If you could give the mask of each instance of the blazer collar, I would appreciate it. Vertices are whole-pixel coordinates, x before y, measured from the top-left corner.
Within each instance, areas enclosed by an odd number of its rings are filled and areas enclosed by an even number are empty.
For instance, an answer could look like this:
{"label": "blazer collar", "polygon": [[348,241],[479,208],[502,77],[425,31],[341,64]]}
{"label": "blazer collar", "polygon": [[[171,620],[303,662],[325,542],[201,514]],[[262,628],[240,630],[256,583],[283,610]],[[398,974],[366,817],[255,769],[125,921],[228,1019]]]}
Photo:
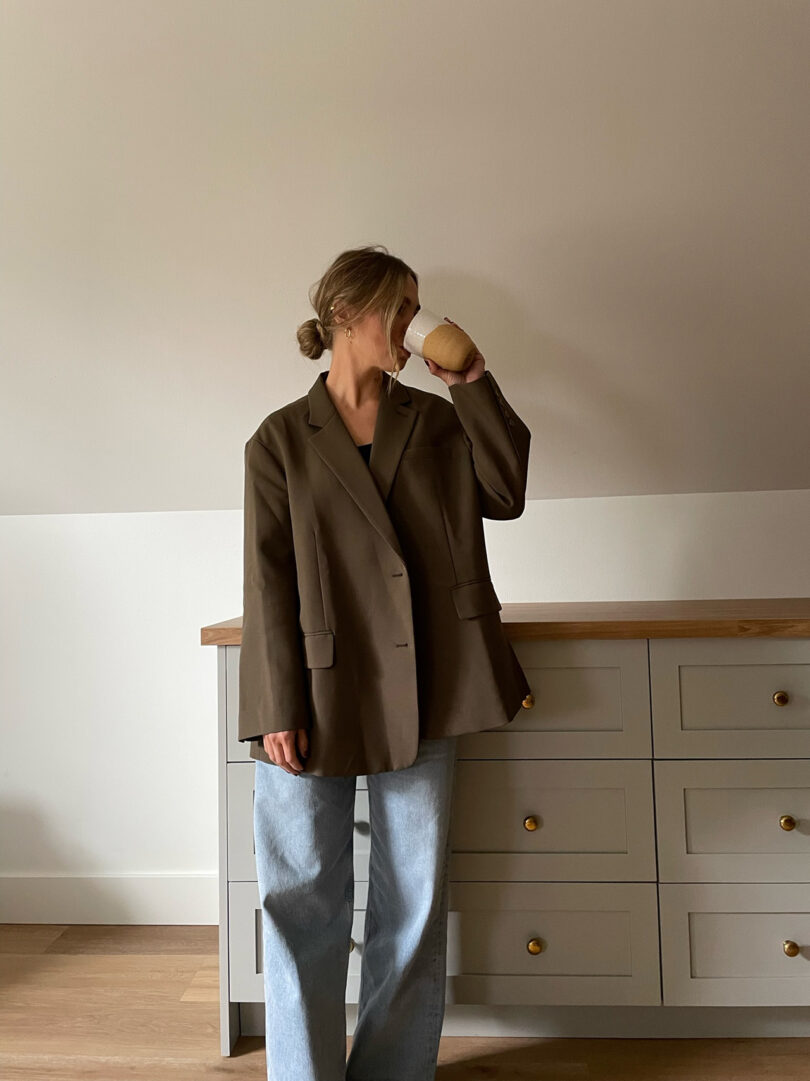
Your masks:
{"label": "blazer collar", "polygon": [[[406,386],[396,381],[387,373],[383,372],[379,407],[373,436],[370,462],[367,466],[332,399],[325,385],[328,372],[320,372],[307,395],[309,408],[308,423],[317,429],[309,438],[310,443],[367,517],[400,558],[404,558],[396,533],[385,504],[399,463],[415,422],[417,411]],[[387,392],[389,383],[393,383],[390,396]]]}

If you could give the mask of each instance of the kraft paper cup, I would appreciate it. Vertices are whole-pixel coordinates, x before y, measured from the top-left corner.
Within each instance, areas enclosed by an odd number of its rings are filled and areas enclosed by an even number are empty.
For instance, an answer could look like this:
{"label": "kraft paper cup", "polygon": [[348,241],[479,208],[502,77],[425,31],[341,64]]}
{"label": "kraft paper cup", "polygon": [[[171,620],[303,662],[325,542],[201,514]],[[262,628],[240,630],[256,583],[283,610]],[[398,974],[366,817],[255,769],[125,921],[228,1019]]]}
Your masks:
{"label": "kraft paper cup", "polygon": [[408,352],[433,361],[447,370],[461,371],[470,365],[476,350],[475,344],[464,331],[441,318],[433,312],[423,308],[416,314],[406,330],[404,341],[404,347]]}

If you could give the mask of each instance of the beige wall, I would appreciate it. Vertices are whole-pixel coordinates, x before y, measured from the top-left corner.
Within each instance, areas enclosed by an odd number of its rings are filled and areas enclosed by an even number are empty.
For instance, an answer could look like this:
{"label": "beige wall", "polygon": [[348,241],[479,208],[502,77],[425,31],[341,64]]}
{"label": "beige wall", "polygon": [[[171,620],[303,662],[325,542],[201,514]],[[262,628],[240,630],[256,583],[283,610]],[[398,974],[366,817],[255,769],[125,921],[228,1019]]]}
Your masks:
{"label": "beige wall", "polygon": [[[472,332],[504,391],[533,430],[529,504],[518,522],[485,522],[493,580],[503,602],[809,596],[810,473],[806,83],[803,68],[810,36],[810,4],[768,0],[530,0],[417,0],[413,3],[210,0],[0,0],[0,664],[0,745],[3,749],[0,848],[0,921],[179,923],[216,922],[217,697],[215,649],[199,646],[199,628],[241,612],[242,446],[264,415],[307,390],[321,367],[298,354],[294,327],[311,314],[306,291],[338,251],[362,243],[384,243],[422,274],[421,300]],[[444,393],[416,360],[402,380]]]}
{"label": "beige wall", "polygon": [[[243,443],[263,416],[308,389],[321,367],[298,354],[294,327],[311,314],[306,291],[340,249],[383,242],[422,274],[421,301],[469,329],[505,391],[534,431],[529,498],[810,488],[810,425],[807,59],[810,4],[785,0],[542,0],[282,3],[197,0],[1,0],[0,73],[3,216],[0,453],[15,464],[0,488],[0,514],[30,514],[239,508]],[[402,380],[445,393],[414,357]]]}

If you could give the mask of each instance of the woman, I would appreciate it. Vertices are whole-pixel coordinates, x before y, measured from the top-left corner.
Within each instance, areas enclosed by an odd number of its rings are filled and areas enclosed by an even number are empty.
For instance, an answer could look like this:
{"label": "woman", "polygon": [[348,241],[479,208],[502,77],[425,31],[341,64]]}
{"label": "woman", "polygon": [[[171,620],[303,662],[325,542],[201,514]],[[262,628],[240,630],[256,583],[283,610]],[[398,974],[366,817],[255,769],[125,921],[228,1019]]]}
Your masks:
{"label": "woman", "polygon": [[[479,352],[465,372],[449,372],[426,360],[429,371],[448,386],[451,400],[397,382],[409,356],[402,342],[419,304],[418,276],[380,246],[345,251],[332,263],[310,298],[317,315],[297,329],[301,352],[316,360],[329,348],[333,359],[306,395],[268,415],[245,446],[244,599],[239,694],[239,736],[255,760],[254,836],[262,916],[268,1081],[428,1081],[435,1073],[444,1010],[451,807],[457,735],[504,726],[514,718],[530,688],[503,629],[486,556],[482,518],[516,519],[524,508],[530,432],[504,398]],[[353,854],[356,777],[367,776],[370,818],[369,878],[357,1020],[347,1063],[344,1003],[354,899]]]}

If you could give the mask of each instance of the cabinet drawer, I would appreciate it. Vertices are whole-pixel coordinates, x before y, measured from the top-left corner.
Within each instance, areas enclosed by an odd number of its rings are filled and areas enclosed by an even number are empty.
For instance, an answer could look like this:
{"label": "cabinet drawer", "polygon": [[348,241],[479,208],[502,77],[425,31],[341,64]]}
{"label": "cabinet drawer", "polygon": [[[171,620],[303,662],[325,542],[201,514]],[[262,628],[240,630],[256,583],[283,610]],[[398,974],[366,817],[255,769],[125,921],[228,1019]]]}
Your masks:
{"label": "cabinet drawer", "polygon": [[[573,884],[455,883],[450,886],[447,957],[447,1001],[460,1004],[659,1005],[658,918],[654,884]],[[261,904],[256,881],[229,884],[230,1001],[264,1002]],[[355,944],[349,955],[346,1002],[357,1003],[365,923],[365,907],[355,907],[351,938]],[[532,954],[526,946],[534,938],[542,944],[541,953]],[[358,888],[354,904],[366,906],[367,892]]]}
{"label": "cabinet drawer", "polygon": [[810,882],[810,764],[807,760],[725,761],[657,761],[654,766],[658,829],[659,876],[661,881],[724,882]]}
{"label": "cabinet drawer", "polygon": [[[451,878],[462,880],[490,879],[533,880],[656,880],[651,772],[650,761],[547,762],[532,760],[524,762],[503,761],[457,762],[451,825]],[[255,764],[251,763],[228,763],[228,880],[253,880],[256,876],[253,813]],[[368,790],[358,788],[355,794],[354,877],[368,882],[370,839]],[[529,830],[523,822],[533,816],[537,829]]]}
{"label": "cabinet drawer", "polygon": [[656,758],[759,758],[810,757],[810,638],[793,639],[697,638],[693,639],[651,639],[650,644],[650,670]]}
{"label": "cabinet drawer", "polygon": [[[805,884],[734,884],[694,883],[659,885],[660,897],[664,1005],[810,1005],[810,892]],[[792,957],[785,954],[784,942],[795,943],[800,952]]]}
{"label": "cabinet drawer", "polygon": [[458,738],[458,758],[650,758],[651,752],[648,653],[646,640],[594,640],[515,640],[511,643],[531,686],[533,703],[520,711],[511,723],[497,731],[467,734]]}
{"label": "cabinet drawer", "polygon": [[656,881],[651,762],[647,761],[467,761],[457,761],[451,827],[451,878],[460,881],[481,880]]}
{"label": "cabinet drawer", "polygon": [[[455,883],[450,883],[447,962],[447,1002],[452,1003],[515,1005],[545,1004],[562,1005],[604,1004],[619,1005],[660,1005],[656,888],[653,883]],[[532,953],[528,947],[530,942],[539,942],[542,952]]]}
{"label": "cabinet drawer", "polygon": [[[229,968],[230,1002],[264,1002],[262,928],[262,912],[257,881],[229,882],[228,896],[229,900],[228,924],[229,934]],[[367,891],[359,882],[355,894],[355,907],[351,938],[355,946],[350,948],[345,1002],[356,1003],[358,998]]]}
{"label": "cabinet drawer", "polygon": [[[247,763],[227,763],[228,789],[228,857],[227,861],[229,881],[254,880],[256,876],[254,833],[254,790],[255,764],[252,760]],[[355,794],[355,827],[353,837],[355,879],[368,881],[369,854],[370,844],[368,790],[357,787]]]}

